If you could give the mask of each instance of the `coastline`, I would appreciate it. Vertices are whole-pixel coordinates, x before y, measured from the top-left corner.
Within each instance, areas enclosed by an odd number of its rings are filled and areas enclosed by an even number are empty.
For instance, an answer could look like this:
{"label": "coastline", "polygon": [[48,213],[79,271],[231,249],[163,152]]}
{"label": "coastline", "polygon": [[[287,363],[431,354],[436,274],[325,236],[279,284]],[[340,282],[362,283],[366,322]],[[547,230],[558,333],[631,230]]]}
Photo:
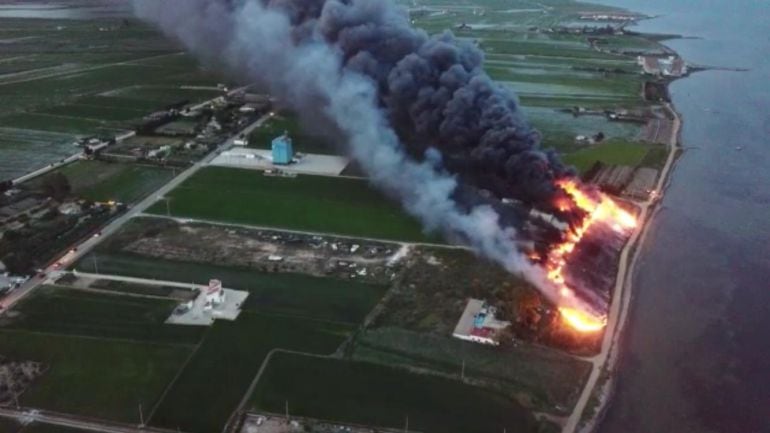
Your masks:
{"label": "coastline", "polygon": [[[658,206],[669,184],[671,172],[682,149],[681,143],[682,117],[671,101],[662,105],[669,111],[673,120],[672,132],[669,140],[667,158],[653,192],[647,201],[635,204],[639,210],[638,219],[641,223],[626,243],[621,251],[613,296],[608,317],[608,325],[603,337],[600,353],[588,359],[593,365],[591,373],[572,412],[562,429],[562,433],[592,433],[597,431],[611,403],[617,381],[617,368],[619,359],[622,355],[619,349],[628,320],[629,311],[633,294],[633,278],[640,252],[645,244],[651,223],[660,207]],[[665,84],[667,92],[672,81],[689,77],[689,73]],[[663,44],[663,41],[655,41],[677,56],[677,52]],[[595,406],[588,408],[591,401],[595,402]],[[594,413],[587,413],[589,409]],[[638,35],[649,36],[643,33]]]}

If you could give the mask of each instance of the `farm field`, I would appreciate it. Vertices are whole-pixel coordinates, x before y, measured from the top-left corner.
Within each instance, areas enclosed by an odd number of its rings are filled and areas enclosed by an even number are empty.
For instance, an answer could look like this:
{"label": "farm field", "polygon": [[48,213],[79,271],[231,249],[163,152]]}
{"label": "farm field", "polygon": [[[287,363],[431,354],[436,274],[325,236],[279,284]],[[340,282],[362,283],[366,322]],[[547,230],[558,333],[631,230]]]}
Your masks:
{"label": "farm field", "polygon": [[62,168],[58,171],[66,176],[70,183],[73,194],[89,200],[105,202],[112,200],[125,203],[137,202],[173,178],[175,172],[170,169],[147,165],[113,163],[100,161],[78,161]]}
{"label": "farm field", "polygon": [[178,302],[89,292],[53,286],[43,286],[13,309],[18,315],[1,328],[21,330],[40,333],[50,333],[145,342],[195,345],[202,337],[202,329],[197,327],[169,325],[163,324]]}
{"label": "farm field", "polygon": [[[419,223],[402,212],[398,206],[371,188],[365,180],[300,175],[294,178],[265,176],[260,172],[251,170],[216,167],[207,167],[197,173],[169,194],[171,215],[279,228],[393,240],[424,242],[433,240],[423,233]],[[158,202],[148,210],[152,214],[165,214],[167,210],[165,202]]]}
{"label": "farm field", "polygon": [[[359,323],[384,294],[385,287],[347,281],[296,274],[274,273],[261,273],[251,269],[165,260],[124,253],[103,251],[97,251],[98,269],[101,273],[204,284],[214,277],[220,279],[226,288],[249,291],[249,295],[242,308],[253,312],[308,317],[315,319],[349,323]],[[85,272],[94,272],[94,255],[88,255],[75,264],[74,269]]]}
{"label": "farm field", "polygon": [[[216,88],[219,79],[217,75],[200,68],[196,62],[155,30],[136,21],[110,18],[111,15],[85,20],[57,19],[55,14],[49,19],[0,18],[0,49],[0,120],[0,150],[9,157],[0,160],[0,181],[18,176],[74,153],[75,149],[61,143],[74,141],[75,136],[102,135],[110,136],[130,128],[147,114],[184,101],[204,101],[222,94]],[[98,30],[98,44],[94,43],[94,34]],[[15,131],[12,137],[6,137],[9,130]]]}
{"label": "farm field", "polygon": [[647,154],[652,148],[650,145],[646,144],[621,140],[613,140],[601,143],[591,147],[574,152],[564,156],[564,161],[576,167],[578,171],[582,173],[591,168],[595,162],[599,161],[608,164],[613,164],[635,166],[639,165],[644,161]]}
{"label": "farm field", "polygon": [[543,349],[530,346],[495,348],[465,342],[443,335],[420,333],[392,327],[370,329],[357,335],[351,359],[382,364],[426,369],[458,377],[465,363],[465,378],[480,381],[513,397],[525,395],[528,406],[541,410],[551,410],[555,407],[567,408],[573,405],[590,370],[590,364],[554,350]]}
{"label": "farm field", "polygon": [[10,433],[19,433],[22,427],[21,425],[14,420],[7,418],[0,418],[0,431]]}
{"label": "farm field", "polygon": [[250,384],[268,353],[277,348],[328,355],[334,352],[352,330],[352,325],[290,317],[258,314],[250,311],[243,311],[235,322],[217,321],[210,329],[203,342],[161,403],[154,411],[149,421],[150,425],[172,429],[179,428],[190,433],[207,433],[221,431],[230,415],[246,392]]}
{"label": "farm field", "polygon": [[[151,343],[140,343],[2,329],[0,333],[0,346],[8,358],[36,360],[50,367],[20,399],[20,405],[131,423],[138,423],[137,405],[141,403],[147,408],[153,405],[191,352],[192,347],[181,345],[162,345]],[[99,371],[98,380],[93,376]]]}
{"label": "farm field", "polygon": [[408,416],[409,429],[429,433],[454,433],[511,431],[516,432],[537,432],[537,421],[526,410],[502,396],[457,381],[374,364],[353,362],[335,359],[322,359],[293,354],[279,353],[272,358],[250,401],[253,407],[259,410],[281,413],[287,400],[292,414],[323,419],[402,429]]}
{"label": "farm field", "polygon": [[0,179],[8,179],[22,175],[48,163],[65,158],[74,153],[76,149],[72,145],[76,137],[70,134],[12,128],[0,128],[0,150],[3,156],[0,166]]}
{"label": "farm field", "polygon": [[[559,0],[539,4],[523,1],[465,0],[451,4],[426,0],[407,4],[416,25],[433,34],[450,29],[461,39],[478,45],[485,53],[485,69],[491,77],[517,94],[528,118],[543,135],[543,146],[555,149],[580,171],[584,171],[596,161],[626,163],[633,165],[641,160],[639,149],[616,143],[583,150],[573,145],[575,136],[604,132],[608,138],[631,143],[641,130],[638,124],[611,122],[604,118],[575,118],[555,110],[579,106],[594,109],[616,109],[646,106],[640,95],[644,80],[634,54],[621,54],[625,51],[660,52],[660,46],[646,38],[608,34],[584,35],[565,29],[579,29],[586,25],[600,27],[606,24],[578,19],[580,12],[617,11],[610,7]],[[588,42],[593,37],[596,47]]]}

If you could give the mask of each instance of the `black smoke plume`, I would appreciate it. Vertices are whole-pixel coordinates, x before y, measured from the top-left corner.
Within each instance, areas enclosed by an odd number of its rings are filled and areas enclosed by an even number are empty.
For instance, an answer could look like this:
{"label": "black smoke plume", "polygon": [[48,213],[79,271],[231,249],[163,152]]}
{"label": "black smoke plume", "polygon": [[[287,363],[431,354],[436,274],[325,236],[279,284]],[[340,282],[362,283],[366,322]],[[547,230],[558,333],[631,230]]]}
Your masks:
{"label": "black smoke plume", "polygon": [[499,198],[513,198],[528,204],[549,208],[559,190],[553,180],[573,174],[551,152],[540,150],[540,136],[525,120],[512,92],[493,82],[483,70],[483,53],[471,43],[459,40],[450,33],[432,36],[411,27],[407,12],[386,0],[133,0],[137,14],[177,38],[203,60],[226,66],[228,70],[263,86],[300,115],[325,118],[344,138],[350,155],[357,160],[375,185],[400,200],[406,210],[420,219],[429,230],[441,230],[454,239],[460,239],[484,255],[525,276],[552,296],[540,268],[529,263],[518,251],[515,228],[500,223],[500,215],[489,204],[458,202],[461,191],[485,189]]}

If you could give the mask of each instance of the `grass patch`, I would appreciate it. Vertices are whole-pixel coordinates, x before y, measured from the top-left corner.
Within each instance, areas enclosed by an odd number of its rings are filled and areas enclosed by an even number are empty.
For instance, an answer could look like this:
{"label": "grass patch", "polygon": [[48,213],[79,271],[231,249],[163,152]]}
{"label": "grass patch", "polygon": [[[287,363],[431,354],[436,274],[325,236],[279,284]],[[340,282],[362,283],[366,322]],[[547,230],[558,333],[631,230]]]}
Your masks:
{"label": "grass patch", "polygon": [[621,140],[612,140],[605,142],[562,156],[565,163],[575,166],[580,173],[582,173],[589,169],[598,161],[608,164],[621,165],[638,166],[643,160],[649,149],[648,145]]}
{"label": "grass patch", "polygon": [[163,324],[177,303],[170,301],[85,292],[77,290],[48,286],[38,290],[13,309],[20,315],[9,320],[8,328],[50,333],[109,338],[116,338],[139,341],[195,344],[201,339],[202,331],[200,327],[169,325]]}
{"label": "grass patch", "polygon": [[510,307],[537,293],[531,285],[495,263],[476,256],[472,252],[458,249],[415,248],[408,267],[404,272],[403,279],[407,284],[400,288],[397,296],[390,297],[383,312],[377,319],[377,325],[398,327],[420,332],[448,335],[452,333],[469,297],[484,299],[497,306],[500,313],[506,315],[505,320],[515,321],[518,310]]}
{"label": "grass patch", "polygon": [[129,343],[69,336],[46,335],[28,332],[2,330],[0,334],[0,345],[5,356],[15,359],[32,360],[45,363],[49,368],[20,399],[21,405],[62,412],[132,423],[138,423],[137,406],[141,403],[145,407],[152,407],[189,354],[191,349],[184,346],[173,346],[143,343]]}
{"label": "grass patch", "polygon": [[279,348],[322,354],[331,354],[341,344],[351,330],[349,325],[277,316],[270,316],[244,311],[235,322],[216,321],[201,346],[160,405],[150,421],[151,425],[195,433],[208,433],[221,431],[258,371],[263,360],[272,349]]}
{"label": "grass patch", "polygon": [[[397,205],[372,189],[365,180],[301,175],[293,178],[263,176],[261,172],[250,170],[207,166],[170,193],[171,213],[178,216],[207,219],[272,227],[394,240],[415,241],[435,241],[424,234],[418,222],[405,214]],[[160,201],[149,209],[149,213],[166,214],[166,204]]]}
{"label": "grass patch", "polygon": [[403,429],[407,416],[410,429],[427,433],[501,432],[505,430],[513,432],[537,432],[537,423],[527,411],[514,402],[503,397],[460,382],[369,363],[359,363],[334,359],[320,359],[298,355],[281,353],[273,357],[251,398],[252,405],[257,409],[281,413],[287,400],[292,414],[331,420]]}
{"label": "grass patch", "polygon": [[640,163],[641,166],[659,169],[663,168],[668,157],[669,149],[665,146],[661,145],[651,144],[650,148]]}

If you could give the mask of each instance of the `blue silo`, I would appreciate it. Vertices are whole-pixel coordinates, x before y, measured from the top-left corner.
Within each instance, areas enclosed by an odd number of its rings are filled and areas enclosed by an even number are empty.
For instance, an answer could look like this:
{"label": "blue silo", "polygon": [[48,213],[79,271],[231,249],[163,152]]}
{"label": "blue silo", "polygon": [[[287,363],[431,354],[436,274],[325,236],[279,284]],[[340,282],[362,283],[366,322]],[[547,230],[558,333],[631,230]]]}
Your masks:
{"label": "blue silo", "polygon": [[288,134],[284,132],[284,134],[272,140],[272,156],[274,164],[282,165],[286,165],[291,163],[294,155],[292,141]]}

